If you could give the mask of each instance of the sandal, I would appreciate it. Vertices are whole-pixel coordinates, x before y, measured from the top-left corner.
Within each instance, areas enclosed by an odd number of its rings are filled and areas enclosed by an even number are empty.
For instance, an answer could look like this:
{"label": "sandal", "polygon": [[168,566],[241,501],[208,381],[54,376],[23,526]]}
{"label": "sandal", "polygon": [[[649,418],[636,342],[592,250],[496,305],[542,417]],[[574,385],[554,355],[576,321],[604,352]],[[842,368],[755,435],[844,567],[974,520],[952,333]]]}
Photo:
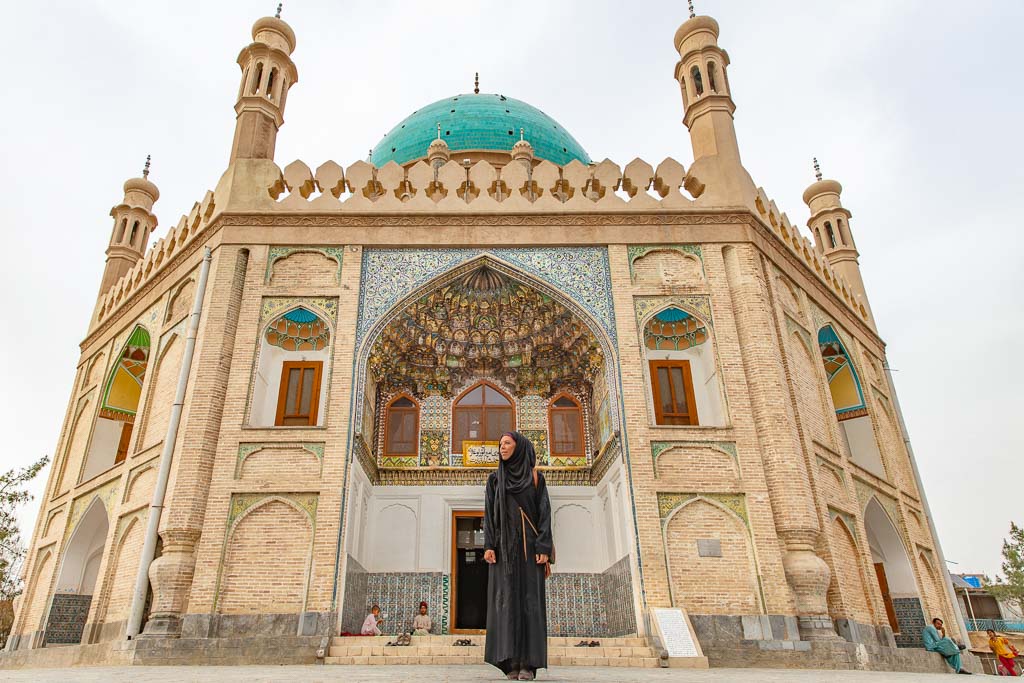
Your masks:
{"label": "sandal", "polygon": [[588,647],[598,647],[600,646],[600,642],[595,640],[593,640],[589,642]]}
{"label": "sandal", "polygon": [[506,674],[506,678],[509,680],[518,680],[519,678],[519,670],[513,670]]}
{"label": "sandal", "polygon": [[528,669],[525,669],[520,671],[518,676],[518,680],[523,681],[531,681],[535,680],[535,672]]}

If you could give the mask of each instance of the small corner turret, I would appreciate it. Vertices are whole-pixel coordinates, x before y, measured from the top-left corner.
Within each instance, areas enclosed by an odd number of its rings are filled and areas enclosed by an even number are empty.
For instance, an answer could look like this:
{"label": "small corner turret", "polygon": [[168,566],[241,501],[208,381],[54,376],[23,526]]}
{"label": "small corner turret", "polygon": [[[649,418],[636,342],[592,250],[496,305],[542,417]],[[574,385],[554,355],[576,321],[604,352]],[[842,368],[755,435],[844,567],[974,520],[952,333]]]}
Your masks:
{"label": "small corner turret", "polygon": [[284,122],[283,118],[288,90],[298,79],[296,67],[290,56],[296,47],[296,37],[291,27],[280,18],[281,8],[279,3],[275,17],[265,17],[256,21],[252,29],[253,42],[241,50],[237,60],[242,72],[236,105],[236,127],[230,159],[273,159],[277,133]]}
{"label": "small corner turret", "polygon": [[691,1],[689,19],[680,26],[674,35],[674,46],[681,57],[675,68],[675,80],[679,83],[684,109],[683,122],[689,130],[694,159],[687,188],[705,186],[709,200],[721,205],[753,206],[757,188],[742,164],[733,119],[736,108],[731,96],[727,72],[730,63],[728,55],[718,44],[719,25],[712,17],[695,15]]}
{"label": "small corner turret", "polygon": [[807,223],[814,237],[815,250],[824,256],[835,271],[845,279],[865,306],[870,324],[875,325],[871,311],[859,266],[859,253],[856,248],[849,222],[852,214],[842,206],[841,200],[842,186],[837,180],[823,179],[818,160],[814,158],[813,163],[816,179],[803,193],[803,200],[809,207],[811,215]]}
{"label": "small corner turret", "polygon": [[151,159],[147,156],[141,177],[131,178],[124,183],[124,197],[121,203],[111,209],[110,214],[114,219],[110,241],[106,253],[107,258],[99,293],[101,297],[142,258],[146,251],[148,239],[159,222],[152,210],[160,195],[157,186],[148,179]]}

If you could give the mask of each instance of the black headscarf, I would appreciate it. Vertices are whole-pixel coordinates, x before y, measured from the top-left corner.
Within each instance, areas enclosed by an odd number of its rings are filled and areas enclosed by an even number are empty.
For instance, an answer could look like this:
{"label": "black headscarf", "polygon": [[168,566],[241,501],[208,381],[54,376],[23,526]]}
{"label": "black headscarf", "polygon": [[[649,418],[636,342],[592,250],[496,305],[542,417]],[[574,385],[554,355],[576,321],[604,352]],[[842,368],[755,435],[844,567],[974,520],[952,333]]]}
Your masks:
{"label": "black headscarf", "polygon": [[506,509],[507,503],[506,494],[519,498],[533,486],[533,472],[536,462],[535,448],[529,439],[519,432],[512,431],[504,434],[512,437],[516,444],[512,456],[507,460],[499,459],[497,475],[497,494],[495,498],[495,507],[500,526],[499,548],[506,568],[510,567],[517,553],[518,547],[514,540],[517,517],[517,511],[513,509]]}

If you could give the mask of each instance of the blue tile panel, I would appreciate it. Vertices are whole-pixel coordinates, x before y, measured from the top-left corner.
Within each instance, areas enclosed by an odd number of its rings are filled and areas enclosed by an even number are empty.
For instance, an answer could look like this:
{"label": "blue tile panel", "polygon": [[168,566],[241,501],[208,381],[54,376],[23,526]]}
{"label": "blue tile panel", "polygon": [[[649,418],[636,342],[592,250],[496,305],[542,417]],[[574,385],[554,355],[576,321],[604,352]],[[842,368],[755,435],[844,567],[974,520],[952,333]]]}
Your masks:
{"label": "blue tile panel", "polygon": [[590,157],[568,131],[545,113],[522,101],[496,94],[461,94],[437,101],[416,111],[393,128],[374,148],[371,155],[371,162],[379,168],[391,160],[401,165],[426,156],[430,143],[438,137],[437,124],[441,124],[441,135],[453,154],[465,150],[511,151],[512,147],[520,138],[521,127],[526,140],[533,146],[535,157],[563,166],[574,159],[584,164],[590,163]]}
{"label": "blue tile panel", "polygon": [[91,604],[92,595],[57,593],[53,597],[46,628],[46,644],[80,644],[84,628]]}
{"label": "blue tile panel", "polygon": [[897,621],[900,628],[900,633],[894,636],[898,647],[923,647],[922,632],[926,625],[925,618],[920,600],[914,596],[907,598],[893,598],[893,605]]}

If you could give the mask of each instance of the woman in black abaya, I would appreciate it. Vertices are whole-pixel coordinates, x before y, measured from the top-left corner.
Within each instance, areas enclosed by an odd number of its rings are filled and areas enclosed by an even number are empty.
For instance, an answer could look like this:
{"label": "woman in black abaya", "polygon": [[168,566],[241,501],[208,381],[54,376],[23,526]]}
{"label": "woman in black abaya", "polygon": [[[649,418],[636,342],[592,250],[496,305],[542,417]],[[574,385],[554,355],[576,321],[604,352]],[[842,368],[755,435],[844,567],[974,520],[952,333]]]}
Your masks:
{"label": "woman in black abaya", "polygon": [[508,432],[501,437],[499,467],[487,480],[484,526],[485,534],[485,559],[489,564],[487,626],[485,661],[501,669],[510,680],[534,680],[537,668],[547,668],[547,645],[545,579],[550,572],[549,561],[553,546],[550,503],[543,475],[535,471],[536,458],[533,444],[519,432]]}

